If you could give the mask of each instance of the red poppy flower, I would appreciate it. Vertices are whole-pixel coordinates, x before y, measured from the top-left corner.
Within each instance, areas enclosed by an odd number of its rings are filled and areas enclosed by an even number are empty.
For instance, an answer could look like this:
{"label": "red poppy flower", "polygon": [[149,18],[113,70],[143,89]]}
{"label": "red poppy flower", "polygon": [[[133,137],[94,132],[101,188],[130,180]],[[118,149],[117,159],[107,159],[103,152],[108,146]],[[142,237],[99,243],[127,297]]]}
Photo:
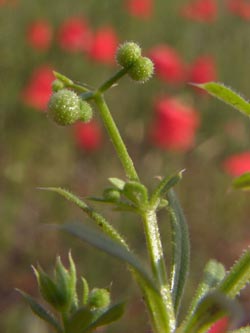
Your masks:
{"label": "red poppy flower", "polygon": [[218,8],[216,0],[194,0],[189,3],[185,5],[181,8],[181,15],[188,19],[203,22],[211,22],[215,20],[217,16]]}
{"label": "red poppy flower", "polygon": [[[194,61],[190,68],[189,73],[188,81],[192,83],[201,83],[213,81],[217,80],[217,74],[215,61],[213,57],[209,56],[201,56]],[[205,93],[205,91],[200,89],[196,89],[201,93]]]}
{"label": "red poppy flower", "polygon": [[228,328],[229,322],[227,317],[223,317],[213,324],[211,328],[209,329],[208,333],[226,333]]}
{"label": "red poppy flower", "polygon": [[75,140],[78,146],[83,149],[87,151],[91,151],[99,149],[102,143],[102,137],[101,130],[99,126],[96,122],[92,120],[92,121],[88,123],[84,123],[80,122],[75,125],[74,128],[74,134]]}
{"label": "red poppy flower", "polygon": [[158,45],[149,50],[148,54],[155,66],[156,75],[161,79],[169,83],[179,83],[184,81],[186,73],[185,72],[185,66],[177,52],[172,48],[166,45],[162,44],[163,45]]}
{"label": "red poppy flower", "polygon": [[164,98],[157,101],[155,105],[155,117],[150,127],[150,137],[152,142],[157,146],[164,149],[179,151],[184,151],[188,150],[193,147],[195,141],[195,137],[196,131],[199,125],[199,116],[196,110],[184,104],[179,100],[175,98]]}
{"label": "red poppy flower", "polygon": [[223,170],[230,175],[236,177],[241,175],[246,172],[250,172],[250,152],[245,152],[241,153],[230,156],[223,161],[222,166]]}
{"label": "red poppy flower", "polygon": [[153,10],[153,0],[126,0],[125,4],[126,8],[130,15],[141,18],[146,19],[150,18],[152,14]]}
{"label": "red poppy flower", "polygon": [[0,0],[0,6],[5,5],[10,5],[14,7],[16,7],[18,4],[18,0]]}
{"label": "red poppy flower", "polygon": [[98,61],[104,63],[110,64],[114,63],[116,50],[118,46],[118,38],[113,28],[106,26],[108,27],[103,27],[99,29],[96,33],[93,38],[92,43],[90,50],[89,55],[93,60]]}
{"label": "red poppy flower", "polygon": [[24,89],[22,93],[22,99],[25,104],[36,109],[45,111],[51,94],[51,85],[54,79],[53,70],[48,66],[41,66],[35,70],[32,74],[30,79],[27,85]]}
{"label": "red poppy flower", "polygon": [[87,23],[83,18],[75,17],[70,17],[62,23],[59,29],[58,36],[58,42],[61,48],[66,51],[71,52],[75,52],[88,51],[90,46],[92,34],[89,27]]}
{"label": "red poppy flower", "polygon": [[228,0],[227,3],[228,10],[234,14],[246,20],[250,20],[250,4],[249,0]]}
{"label": "red poppy flower", "polygon": [[45,20],[39,20],[32,22],[28,27],[26,37],[27,41],[31,47],[38,50],[43,51],[47,50],[50,46],[52,38],[52,29],[50,24]]}

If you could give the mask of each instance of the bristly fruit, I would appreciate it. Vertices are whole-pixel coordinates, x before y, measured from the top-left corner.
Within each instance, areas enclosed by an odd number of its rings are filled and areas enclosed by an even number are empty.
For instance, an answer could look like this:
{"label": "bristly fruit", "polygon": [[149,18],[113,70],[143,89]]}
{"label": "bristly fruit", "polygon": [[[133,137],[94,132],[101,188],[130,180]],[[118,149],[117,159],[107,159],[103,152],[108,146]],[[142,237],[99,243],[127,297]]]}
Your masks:
{"label": "bristly fruit", "polygon": [[152,76],[154,72],[154,67],[153,63],[149,58],[145,57],[139,57],[134,63],[130,69],[129,67],[128,73],[129,75],[132,79],[141,83],[143,83],[150,79]]}
{"label": "bristly fruit", "polygon": [[86,102],[81,100],[79,96],[74,92],[70,90],[66,89],[61,89],[53,94],[50,99],[48,106],[48,113],[52,120],[53,120],[59,125],[65,126],[74,124],[76,121],[81,120],[85,122],[89,121],[92,117],[92,111],[90,105]]}
{"label": "bristly fruit", "polygon": [[141,56],[141,49],[139,45],[133,42],[127,42],[119,46],[116,55],[116,59],[118,64],[125,68],[127,68],[134,64],[136,60],[140,58]]}
{"label": "bristly fruit", "polygon": [[93,116],[93,112],[92,108],[88,102],[81,100],[80,99],[80,104],[81,116],[79,120],[80,120],[86,123],[91,121],[91,120]]}
{"label": "bristly fruit", "polygon": [[99,309],[108,307],[110,303],[110,294],[108,290],[100,288],[95,288],[90,292],[89,296],[89,300],[88,302],[90,307]]}

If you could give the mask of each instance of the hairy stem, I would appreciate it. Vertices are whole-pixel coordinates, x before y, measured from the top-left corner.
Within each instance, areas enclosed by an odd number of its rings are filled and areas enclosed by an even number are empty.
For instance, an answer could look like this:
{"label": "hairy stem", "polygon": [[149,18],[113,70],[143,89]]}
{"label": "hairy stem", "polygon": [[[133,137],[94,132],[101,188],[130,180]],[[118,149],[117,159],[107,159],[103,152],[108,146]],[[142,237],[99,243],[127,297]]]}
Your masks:
{"label": "hairy stem", "polygon": [[136,171],[132,160],[129,155],[126,147],[121,137],[118,129],[114,121],[107,105],[102,94],[99,91],[94,95],[94,99],[99,110],[102,119],[117,153],[120,160],[124,168],[127,177],[131,180],[140,181]]}
{"label": "hairy stem", "polygon": [[108,80],[101,85],[98,90],[101,94],[102,93],[109,89],[113,85],[122,77],[128,72],[128,68],[123,68],[120,70],[115,74]]}
{"label": "hairy stem", "polygon": [[147,210],[143,215],[143,219],[146,238],[147,244],[152,270],[154,276],[161,294],[163,303],[164,303],[166,312],[168,316],[169,326],[169,331],[173,332],[175,328],[175,317],[173,304],[170,289],[167,278],[167,274],[166,269],[163,252],[159,229],[158,227],[156,213],[154,210]]}

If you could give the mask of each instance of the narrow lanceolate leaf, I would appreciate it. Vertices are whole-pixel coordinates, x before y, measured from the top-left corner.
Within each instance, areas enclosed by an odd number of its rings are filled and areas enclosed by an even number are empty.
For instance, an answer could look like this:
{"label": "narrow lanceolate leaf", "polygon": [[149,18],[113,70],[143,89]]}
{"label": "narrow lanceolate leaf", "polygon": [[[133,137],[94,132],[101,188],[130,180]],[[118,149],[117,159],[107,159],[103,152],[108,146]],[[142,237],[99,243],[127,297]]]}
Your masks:
{"label": "narrow lanceolate leaf", "polygon": [[247,172],[238,177],[233,180],[232,185],[234,189],[239,189],[249,191],[250,189],[250,172]]}
{"label": "narrow lanceolate leaf", "polygon": [[196,290],[195,295],[192,301],[188,311],[188,315],[186,317],[185,321],[189,321],[190,318],[193,314],[197,306],[197,305],[204,296],[213,288],[214,288],[221,282],[225,275],[225,269],[223,265],[215,260],[209,260],[205,267],[202,280],[198,286]]}
{"label": "narrow lanceolate leaf", "polygon": [[218,291],[221,292],[231,298],[233,298],[238,295],[238,294],[246,285],[246,284],[250,282],[250,250],[246,250],[240,258],[233,266],[222,281],[221,282],[217,288]]}
{"label": "narrow lanceolate leaf", "polygon": [[60,325],[51,313],[50,313],[40,304],[36,302],[36,300],[29,295],[24,292],[20,290],[17,290],[22,296],[29,305],[31,309],[36,315],[56,329],[57,332],[59,333],[63,333],[63,329],[60,326]]}
{"label": "narrow lanceolate leaf", "polygon": [[189,234],[186,220],[176,195],[172,189],[168,193],[167,197],[169,204],[168,210],[170,215],[171,222],[172,236],[172,254],[171,285],[171,289],[174,306],[176,313],[178,313],[178,310],[189,270],[190,258],[190,247]]}
{"label": "narrow lanceolate leaf", "polygon": [[147,283],[150,288],[156,289],[156,288],[149,274],[141,264],[134,254],[133,254],[124,246],[118,243],[117,241],[113,240],[97,230],[94,229],[82,224],[65,224],[67,225],[58,226],[58,228],[64,230],[80,239],[101,250],[125,262],[138,272],[138,273]]}
{"label": "narrow lanceolate leaf", "polygon": [[55,77],[66,85],[70,85],[73,84],[73,81],[67,77],[60,73],[55,71],[53,71],[53,73]]}
{"label": "narrow lanceolate leaf", "polygon": [[[169,315],[171,311],[166,311],[166,306],[163,299],[162,295],[158,292],[148,287],[144,280],[141,277],[135,270],[132,270],[133,275],[139,286],[142,292],[144,300],[147,306],[149,317],[150,317],[153,330],[153,332],[160,332],[169,333],[174,331],[175,327],[171,325],[172,321]],[[169,305],[172,307],[172,304]]]}
{"label": "narrow lanceolate leaf", "polygon": [[113,239],[117,241],[128,248],[129,248],[127,244],[123,238],[111,224],[100,214],[94,210],[89,206],[82,200],[75,195],[65,189],[52,187],[45,187],[39,189],[55,192],[67,199],[75,204],[86,213],[89,217],[91,219],[95,222],[102,231]]}
{"label": "narrow lanceolate leaf", "polygon": [[239,321],[242,315],[241,310],[237,302],[228,298],[224,295],[216,292],[209,293],[200,300],[193,314],[185,325],[181,327],[176,332],[189,333],[204,333],[219,319],[223,317],[229,317],[233,321]]}
{"label": "narrow lanceolate leaf", "polygon": [[123,189],[125,185],[125,181],[122,180],[118,178],[109,178],[109,180],[113,186],[114,185],[117,189],[122,190],[123,190]]}
{"label": "narrow lanceolate leaf", "polygon": [[82,303],[83,305],[87,305],[89,296],[89,286],[87,280],[83,277],[81,277],[82,281],[83,292],[82,293]]}
{"label": "narrow lanceolate leaf", "polygon": [[89,325],[88,330],[92,330],[97,327],[107,325],[119,319],[123,315],[125,306],[125,305],[124,301],[123,303],[119,303],[112,306],[106,310],[94,321]]}
{"label": "narrow lanceolate leaf", "polygon": [[162,179],[152,194],[150,203],[154,206],[159,200],[160,198],[164,197],[169,190],[174,186],[182,179],[182,175],[184,171],[185,170],[183,170],[174,175],[166,177]]}
{"label": "narrow lanceolate leaf", "polygon": [[191,84],[205,90],[211,95],[217,98],[233,107],[247,116],[249,116],[250,114],[250,103],[237,93],[235,92],[230,88],[225,86],[224,84],[215,82],[207,82],[209,83],[199,84]]}

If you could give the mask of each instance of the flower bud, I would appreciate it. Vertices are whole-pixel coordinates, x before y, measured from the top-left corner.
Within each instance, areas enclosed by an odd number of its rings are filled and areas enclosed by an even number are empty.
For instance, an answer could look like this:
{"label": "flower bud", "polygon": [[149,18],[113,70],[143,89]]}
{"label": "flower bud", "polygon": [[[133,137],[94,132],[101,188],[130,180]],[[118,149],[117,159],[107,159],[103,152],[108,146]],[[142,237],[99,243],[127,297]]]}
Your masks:
{"label": "flower bud", "polygon": [[93,116],[93,111],[91,106],[88,102],[81,100],[80,101],[80,107],[81,115],[79,120],[80,120],[86,123],[91,121],[91,120]]}
{"label": "flower bud", "polygon": [[94,288],[89,295],[89,302],[88,302],[90,307],[99,309],[108,307],[110,303],[110,292],[109,294],[108,290],[99,288]]}
{"label": "flower bud", "polygon": [[150,79],[153,74],[154,70],[154,66],[152,61],[149,58],[145,57],[139,57],[133,64],[131,68],[129,69],[128,73],[131,78],[136,81],[143,83]]}
{"label": "flower bud", "polygon": [[56,92],[63,89],[64,88],[64,84],[61,80],[57,79],[53,81],[52,84],[52,88],[53,92]]}
{"label": "flower bud", "polygon": [[139,45],[133,42],[126,42],[119,47],[116,54],[116,59],[118,64],[126,68],[134,64],[137,59],[141,57],[141,49]]}

